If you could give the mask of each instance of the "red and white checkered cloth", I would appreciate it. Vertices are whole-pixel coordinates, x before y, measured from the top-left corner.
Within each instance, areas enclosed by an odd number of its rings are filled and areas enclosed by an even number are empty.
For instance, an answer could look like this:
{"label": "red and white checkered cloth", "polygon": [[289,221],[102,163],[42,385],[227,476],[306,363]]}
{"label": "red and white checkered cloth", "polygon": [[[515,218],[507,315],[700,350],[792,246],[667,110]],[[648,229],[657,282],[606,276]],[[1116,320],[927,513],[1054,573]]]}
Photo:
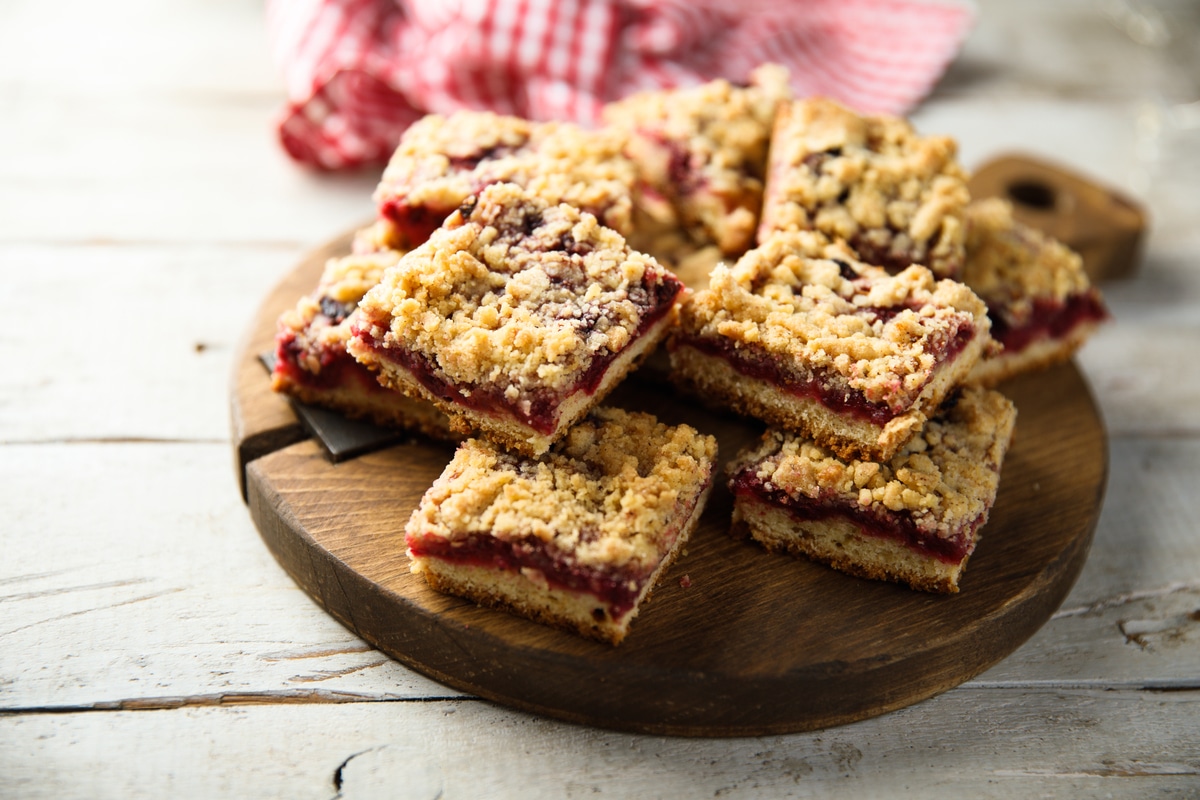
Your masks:
{"label": "red and white checkered cloth", "polygon": [[293,159],[321,169],[339,169],[380,162],[389,157],[405,127],[425,113],[483,108],[536,120],[557,119],[594,124],[602,104],[640,90],[687,86],[720,77],[739,82],[759,63],[774,62],[788,66],[796,96],[825,95],[866,113],[904,114],[927,94],[958,50],[973,21],[973,6],[964,0],[585,0],[267,0],[267,24],[273,55],[283,70],[289,101],[279,123],[280,140]]}

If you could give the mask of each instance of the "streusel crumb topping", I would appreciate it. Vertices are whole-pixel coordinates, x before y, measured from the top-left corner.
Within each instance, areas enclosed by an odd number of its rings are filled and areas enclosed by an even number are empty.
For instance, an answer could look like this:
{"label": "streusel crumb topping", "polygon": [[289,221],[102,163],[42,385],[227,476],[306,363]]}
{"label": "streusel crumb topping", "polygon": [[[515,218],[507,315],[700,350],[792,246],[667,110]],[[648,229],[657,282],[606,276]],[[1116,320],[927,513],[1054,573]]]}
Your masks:
{"label": "streusel crumb topping", "polygon": [[486,441],[472,438],[460,446],[450,464],[427,492],[407,524],[408,535],[436,536],[453,540],[483,534],[508,542],[533,537],[572,555],[580,566],[648,568],[655,566],[671,543],[663,536],[685,516],[710,480],[718,448],[714,437],[700,434],[688,425],[667,426],[650,415],[601,406],[580,422],[544,456],[537,460],[516,456]]}
{"label": "streusel crumb topping", "polygon": [[1064,301],[1069,297],[1087,292],[1091,287],[1080,256],[1058,241],[1014,218],[1011,203],[998,197],[974,202],[967,209],[967,256],[962,280],[989,303],[998,304],[1013,318],[1026,319],[1032,314],[1034,300]]}
{"label": "streusel crumb topping", "polygon": [[720,78],[691,88],[641,92],[606,106],[603,111],[604,123],[630,131],[641,131],[686,144],[694,164],[701,164],[711,172],[710,179],[720,182],[714,188],[736,188],[737,179],[747,174],[761,178],[765,165],[771,128],[778,104],[790,96],[786,69],[778,65],[764,65],[752,73],[749,85],[742,87]]}
{"label": "streusel crumb topping", "polygon": [[297,337],[298,351],[304,369],[313,374],[320,374],[322,353],[331,348],[343,348],[351,333],[351,316],[364,295],[379,282],[387,268],[398,262],[402,255],[400,251],[383,250],[375,252],[345,256],[328,260],[315,290],[300,299],[295,307],[284,312],[278,322],[280,329],[294,331]]}
{"label": "streusel crumb topping", "polygon": [[[740,254],[752,241],[758,218],[769,140],[777,106],[791,96],[786,68],[769,64],[754,70],[746,87],[720,79],[690,88],[642,92],[606,106],[602,114],[606,124],[631,136],[626,149],[639,165],[641,179],[652,191],[642,197],[643,210],[663,222],[665,216],[678,213],[688,225],[699,226],[724,252]],[[656,194],[673,201],[678,208],[666,209],[655,206]]]}
{"label": "streusel crumb topping", "polygon": [[772,140],[767,190],[759,236],[762,241],[771,231],[812,229],[849,242],[866,261],[897,270],[911,263],[926,265],[940,275],[952,278],[962,266],[964,235],[963,213],[969,199],[965,173],[958,163],[956,142],[948,136],[919,137],[906,119],[889,116],[861,116],[831,100],[815,98],[791,102],[781,108]]}
{"label": "streusel crumb topping", "polygon": [[893,277],[882,269],[858,261],[844,243],[833,243],[815,232],[777,234],[741,258],[732,268],[722,263],[713,270],[708,288],[685,300],[680,313],[680,331],[694,337],[720,337],[740,347],[775,355],[781,367],[816,371],[841,378],[871,402],[885,402],[896,408],[905,408],[918,395],[943,358],[945,349],[960,332],[974,327],[974,335],[987,335],[990,328],[984,303],[963,284],[948,280],[937,281],[928,269],[913,265]]}
{"label": "streusel crumb topping", "polygon": [[672,302],[683,286],[651,257],[630,249],[618,233],[601,225],[594,216],[565,204],[550,205],[514,184],[494,184],[463,205],[426,243],[399,260],[359,304],[366,333],[381,346],[419,355],[456,385],[498,385],[511,400],[536,389],[564,390],[573,387],[595,359],[619,352],[634,340],[646,316]]}
{"label": "streusel crumb topping", "polygon": [[626,232],[631,224],[631,194],[636,168],[622,153],[623,137],[613,131],[588,130],[569,123],[531,121],[484,111],[462,111],[446,116],[429,114],[407,128],[382,177],[373,199],[382,207],[399,201],[408,206],[451,210],[488,184],[513,181],[542,196],[549,203],[565,202],[598,215],[605,224]]}
{"label": "streusel crumb topping", "polygon": [[739,456],[729,469],[733,475],[750,469],[766,491],[864,509],[874,507],[911,514],[919,529],[944,538],[955,536],[989,510],[999,485],[1000,467],[1009,444],[1017,415],[1014,404],[998,392],[970,387],[948,400],[939,413],[890,460],[883,463],[858,460],[846,461],[809,440],[789,432],[769,429],[760,444]]}

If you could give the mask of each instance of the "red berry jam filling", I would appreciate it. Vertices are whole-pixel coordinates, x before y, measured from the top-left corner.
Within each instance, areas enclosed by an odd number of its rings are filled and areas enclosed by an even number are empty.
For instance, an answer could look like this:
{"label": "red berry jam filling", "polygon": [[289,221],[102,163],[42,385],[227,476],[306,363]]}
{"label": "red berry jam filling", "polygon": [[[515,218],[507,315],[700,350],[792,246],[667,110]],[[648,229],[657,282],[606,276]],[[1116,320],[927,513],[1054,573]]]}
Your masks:
{"label": "red berry jam filling", "polygon": [[[608,606],[614,619],[618,620],[633,609],[645,583],[653,573],[654,566],[636,571],[603,569],[578,563],[571,553],[562,551],[533,536],[515,541],[504,541],[485,534],[474,534],[462,539],[448,540],[441,537],[409,534],[406,538],[407,547],[413,556],[434,558],[457,565],[481,567],[512,574],[531,569],[541,574],[549,585],[556,589],[593,595]],[[590,532],[585,530],[580,535],[586,539]]]}
{"label": "red berry jam filling", "polygon": [[[798,397],[816,400],[831,411],[881,425],[906,412],[924,387],[937,374],[935,369],[924,382],[907,393],[897,390],[881,400],[873,401],[862,392],[850,386],[840,374],[824,369],[787,369],[782,365],[778,356],[751,346],[741,345],[723,337],[701,337],[682,335],[672,344],[690,346],[707,355],[721,358],[741,374],[770,383],[780,389]],[[964,314],[959,324],[949,331],[939,331],[925,343],[926,350],[938,354],[939,368],[950,362],[975,337],[975,328],[969,317]],[[859,313],[885,322],[903,311],[904,307],[889,308],[864,308]]]}
{"label": "red berry jam filling", "polygon": [[529,148],[524,144],[520,146],[504,145],[497,145],[479,150],[467,156],[447,156],[451,172],[454,173],[469,172],[474,170],[483,162],[520,154],[527,152]]}
{"label": "red berry jam filling", "polygon": [[380,215],[393,223],[406,248],[414,248],[425,242],[433,233],[457,207],[447,208],[419,205],[409,205],[403,197],[384,201],[380,206]]}
{"label": "red berry jam filling", "polygon": [[1003,345],[1005,351],[1011,353],[1019,352],[1035,341],[1042,339],[1057,339],[1065,336],[1081,324],[1104,321],[1110,316],[1096,292],[1088,292],[1070,296],[1065,302],[1050,300],[1035,300],[1029,320],[1023,324],[1013,322],[1006,317],[1002,307],[989,308],[993,337]]}
{"label": "red berry jam filling", "polygon": [[897,250],[892,247],[897,232],[889,229],[889,235],[880,237],[877,230],[868,234],[857,234],[850,238],[849,244],[864,262],[882,267],[890,273],[895,274],[915,263],[922,263],[921,259],[912,251]]}
{"label": "red berry jam filling", "polygon": [[[558,408],[566,398],[581,392],[591,395],[597,391],[609,367],[622,351],[594,358],[573,387],[562,393],[546,390],[528,393],[514,401],[505,396],[506,385],[475,385],[460,387],[443,378],[433,359],[425,355],[382,344],[366,333],[372,325],[387,328],[385,321],[366,322],[354,330],[354,334],[378,356],[404,367],[430,393],[443,400],[481,413],[494,415],[499,409],[542,434],[552,434],[558,426]],[[644,286],[630,287],[630,299],[645,310],[632,343],[640,338],[669,312],[684,285],[673,276],[665,273],[662,279]],[[565,260],[548,273],[553,283],[586,287],[586,282],[582,268]],[[581,339],[585,339],[600,317],[598,311],[589,316],[574,319]]]}
{"label": "red berry jam filling", "polygon": [[973,548],[974,532],[979,523],[979,518],[953,536],[945,538],[923,532],[910,511],[894,511],[873,505],[868,511],[854,502],[845,502],[826,495],[813,499],[803,495],[794,497],[773,486],[769,487],[750,468],[737,474],[730,480],[730,488],[737,497],[756,498],[786,511],[799,522],[842,518],[854,522],[865,536],[897,541],[916,553],[935,558],[945,563],[956,564],[970,554]]}
{"label": "red berry jam filling", "polygon": [[694,161],[692,152],[682,144],[654,134],[653,139],[667,154],[667,178],[674,190],[681,196],[685,196],[694,192],[705,184],[704,178]]}

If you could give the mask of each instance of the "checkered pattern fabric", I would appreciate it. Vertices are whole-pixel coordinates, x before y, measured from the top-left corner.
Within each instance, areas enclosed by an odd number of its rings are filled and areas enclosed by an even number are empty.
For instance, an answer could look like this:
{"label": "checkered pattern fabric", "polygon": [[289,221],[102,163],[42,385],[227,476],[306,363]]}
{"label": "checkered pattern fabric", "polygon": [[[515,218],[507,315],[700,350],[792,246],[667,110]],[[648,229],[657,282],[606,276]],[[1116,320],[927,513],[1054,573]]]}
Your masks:
{"label": "checkered pattern fabric", "polygon": [[825,95],[866,113],[905,113],[926,95],[957,52],[973,20],[973,5],[951,0],[479,0],[267,0],[267,26],[272,52],[284,75],[288,101],[278,124],[282,145],[295,160],[322,169],[348,168],[386,160],[406,126],[427,112],[448,113],[462,109],[487,109],[537,120],[558,119],[594,124],[604,103],[640,90],[690,86],[719,77],[741,82],[758,63],[775,62],[788,66],[796,96]]}

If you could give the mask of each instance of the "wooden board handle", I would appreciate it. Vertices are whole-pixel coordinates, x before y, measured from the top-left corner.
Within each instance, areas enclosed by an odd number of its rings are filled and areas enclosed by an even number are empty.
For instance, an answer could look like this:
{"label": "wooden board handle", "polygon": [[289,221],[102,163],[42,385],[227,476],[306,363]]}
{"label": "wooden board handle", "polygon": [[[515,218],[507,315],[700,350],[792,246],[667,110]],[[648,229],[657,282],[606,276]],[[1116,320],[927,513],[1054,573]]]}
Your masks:
{"label": "wooden board handle", "polygon": [[1016,218],[1051,235],[1080,254],[1089,277],[1095,282],[1132,276],[1139,265],[1146,224],[1146,214],[1143,208],[1127,195],[1060,166],[1025,155],[1014,154],[1001,156],[987,162],[976,170],[968,183],[972,198],[1001,197],[1012,201]]}

